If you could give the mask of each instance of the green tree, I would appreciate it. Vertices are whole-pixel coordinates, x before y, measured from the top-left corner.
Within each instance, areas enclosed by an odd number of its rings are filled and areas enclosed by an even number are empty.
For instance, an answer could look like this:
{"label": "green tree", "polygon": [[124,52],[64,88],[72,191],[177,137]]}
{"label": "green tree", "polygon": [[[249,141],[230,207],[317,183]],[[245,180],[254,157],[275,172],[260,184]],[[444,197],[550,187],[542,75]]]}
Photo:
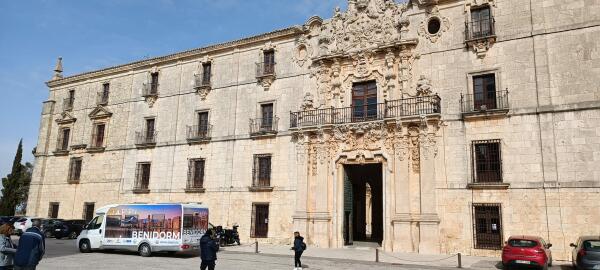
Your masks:
{"label": "green tree", "polygon": [[[27,167],[21,164],[22,156],[22,139],[21,139],[18,146],[16,154],[14,159],[11,173],[2,179],[3,190],[2,191],[3,196],[0,201],[0,215],[11,216],[15,214],[16,206],[23,202],[24,190],[24,186],[29,183],[24,183],[27,179],[28,170]],[[28,181],[30,182],[30,176]]]}

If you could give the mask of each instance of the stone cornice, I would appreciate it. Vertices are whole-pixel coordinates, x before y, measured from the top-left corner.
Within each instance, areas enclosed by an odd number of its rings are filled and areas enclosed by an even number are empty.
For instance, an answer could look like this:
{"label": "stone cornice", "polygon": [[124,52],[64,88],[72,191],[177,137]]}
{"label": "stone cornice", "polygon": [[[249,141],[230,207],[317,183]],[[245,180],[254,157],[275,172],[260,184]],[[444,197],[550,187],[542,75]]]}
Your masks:
{"label": "stone cornice", "polygon": [[232,49],[236,47],[244,46],[265,41],[288,36],[293,36],[304,33],[304,31],[301,26],[293,26],[291,27],[237,40],[208,46],[185,51],[172,54],[115,66],[103,69],[70,76],[59,79],[46,82],[46,85],[51,88],[60,86],[80,81],[105,76],[117,73],[127,72],[132,70],[159,65],[165,62],[175,61],[186,58],[193,57],[221,50]]}

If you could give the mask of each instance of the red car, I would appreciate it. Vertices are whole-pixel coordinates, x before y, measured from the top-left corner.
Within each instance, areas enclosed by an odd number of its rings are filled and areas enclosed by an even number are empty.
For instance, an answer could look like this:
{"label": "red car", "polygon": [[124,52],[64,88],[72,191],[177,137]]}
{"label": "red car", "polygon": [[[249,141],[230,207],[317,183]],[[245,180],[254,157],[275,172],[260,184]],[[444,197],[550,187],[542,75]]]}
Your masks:
{"label": "red car", "polygon": [[533,266],[542,269],[546,269],[552,265],[552,255],[550,250],[551,244],[547,244],[541,237],[533,236],[511,236],[506,243],[502,251],[502,262],[504,266],[504,269],[509,269],[513,266]]}

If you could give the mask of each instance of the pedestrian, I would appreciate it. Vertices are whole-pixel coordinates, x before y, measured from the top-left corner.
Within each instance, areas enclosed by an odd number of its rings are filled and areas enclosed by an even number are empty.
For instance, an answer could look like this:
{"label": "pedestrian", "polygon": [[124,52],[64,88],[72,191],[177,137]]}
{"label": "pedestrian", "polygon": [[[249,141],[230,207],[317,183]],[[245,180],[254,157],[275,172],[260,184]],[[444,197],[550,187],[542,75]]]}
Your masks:
{"label": "pedestrian", "polygon": [[41,260],[45,252],[45,238],[43,234],[40,230],[41,221],[38,219],[34,219],[32,222],[32,227],[28,229],[21,235],[16,253],[14,259],[14,270],[35,270],[37,266]]}
{"label": "pedestrian", "polygon": [[214,270],[215,268],[217,258],[217,254],[216,254],[219,249],[217,242],[213,238],[213,229],[208,229],[205,233],[200,240],[201,270],[206,270],[208,266],[208,270]]}
{"label": "pedestrian", "polygon": [[302,269],[301,258],[302,254],[306,249],[306,245],[303,240],[305,239],[299,235],[301,234],[297,231],[295,232],[294,233],[294,243],[292,249],[295,252],[294,261],[295,266],[294,270],[300,270]]}
{"label": "pedestrian", "polygon": [[6,270],[13,269],[13,259],[16,252],[16,245],[12,244],[11,236],[14,230],[14,225],[6,223],[0,226],[0,270]]}

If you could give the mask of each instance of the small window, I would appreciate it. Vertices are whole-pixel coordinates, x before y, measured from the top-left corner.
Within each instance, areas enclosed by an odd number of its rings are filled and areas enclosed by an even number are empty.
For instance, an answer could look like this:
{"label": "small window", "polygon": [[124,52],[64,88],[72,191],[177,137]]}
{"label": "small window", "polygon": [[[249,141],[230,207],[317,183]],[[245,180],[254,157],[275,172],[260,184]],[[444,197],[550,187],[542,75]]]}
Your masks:
{"label": "small window", "polygon": [[203,188],[204,179],[205,161],[204,159],[191,159],[189,160],[188,177],[188,188]]}
{"label": "small window", "polygon": [[109,95],[110,91],[110,84],[108,83],[104,83],[102,86],[102,92],[100,92],[98,99],[98,104],[103,105],[108,104]]}
{"label": "small window", "polygon": [[147,190],[149,187],[150,175],[151,167],[151,163],[147,162],[139,162],[141,163],[137,163],[136,174],[136,181],[134,189],[139,190]]}
{"label": "small window", "polygon": [[68,94],[68,98],[71,102],[70,105],[72,106],[74,102],[75,96],[75,90],[69,90]]}
{"label": "small window", "polygon": [[70,163],[69,173],[68,180],[71,181],[78,181],[80,180],[82,165],[82,158],[71,158]]}
{"label": "small window", "polygon": [[497,99],[497,95],[495,78],[495,74],[486,74],[477,76],[473,76],[473,80],[474,110],[490,110],[498,108]]}
{"label": "small window", "polygon": [[501,142],[500,140],[485,140],[481,141],[473,141],[472,144],[473,151],[474,183],[495,183],[502,182]]}
{"label": "small window", "polygon": [[203,85],[209,85],[211,80],[212,64],[211,62],[207,62],[202,64],[203,70],[202,81]]}
{"label": "small window", "polygon": [[50,202],[49,205],[48,217],[51,218],[58,218],[59,210],[59,203],[57,202]]}
{"label": "small window", "polygon": [[154,141],[155,131],[155,119],[153,118],[147,118],[146,121],[146,140],[149,141]]}
{"label": "small window", "polygon": [[439,32],[441,27],[441,23],[440,19],[436,17],[431,17],[433,18],[430,18],[427,25],[428,33],[433,35],[438,33]]}
{"label": "small window", "polygon": [[268,51],[264,51],[264,67],[263,72],[265,75],[274,74],[275,62],[275,51],[273,50],[266,50]]}
{"label": "small window", "polygon": [[272,102],[267,104],[261,104],[261,127],[260,125],[261,130],[271,130],[273,127],[273,120],[274,114],[273,110],[273,106]]}
{"label": "small window", "polygon": [[94,132],[92,136],[92,147],[95,148],[104,147],[105,130],[106,124],[104,123],[99,123],[94,125]]}
{"label": "small window", "polygon": [[209,127],[209,113],[205,111],[206,112],[199,112],[198,115],[198,132],[200,137],[206,137]]}
{"label": "small window", "polygon": [[70,128],[61,128],[59,132],[59,136],[57,144],[57,150],[62,151],[68,151],[69,142],[70,136]]}
{"label": "small window", "polygon": [[86,202],[85,204],[84,202],[83,215],[83,219],[87,222],[88,222],[94,218],[95,204],[96,203],[90,202]]}
{"label": "small window", "polygon": [[497,250],[502,248],[502,229],[501,206],[500,204],[473,204],[473,213],[474,235],[475,248],[480,249],[490,249]]}
{"label": "small window", "polygon": [[254,158],[253,187],[270,187],[271,183],[270,184],[271,176],[271,155],[268,154],[264,155],[255,155]]}
{"label": "small window", "polygon": [[151,73],[151,82],[150,93],[153,94],[157,94],[158,92],[159,78],[159,74],[158,72],[155,72]]}
{"label": "small window", "polygon": [[489,36],[493,34],[492,30],[493,22],[489,6],[482,6],[470,10],[471,11],[472,38],[480,38]]}
{"label": "small window", "polygon": [[253,205],[251,219],[251,238],[268,238],[268,233],[269,205],[261,203],[254,203]]}

